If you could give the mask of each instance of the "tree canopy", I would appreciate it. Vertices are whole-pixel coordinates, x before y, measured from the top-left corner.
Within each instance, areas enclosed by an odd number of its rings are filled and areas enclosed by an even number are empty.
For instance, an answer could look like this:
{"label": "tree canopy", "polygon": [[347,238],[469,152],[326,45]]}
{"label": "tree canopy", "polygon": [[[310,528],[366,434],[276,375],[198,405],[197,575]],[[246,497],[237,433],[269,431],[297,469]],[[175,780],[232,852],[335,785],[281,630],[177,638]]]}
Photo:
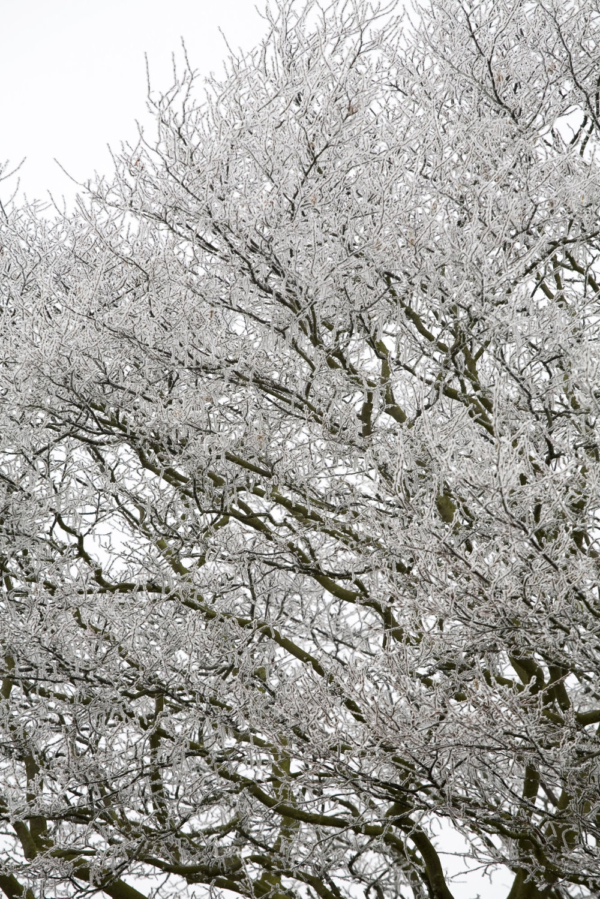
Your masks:
{"label": "tree canopy", "polygon": [[600,11],[596,0],[426,0],[411,12],[354,0],[326,5],[277,0],[266,15],[264,42],[247,56],[231,54],[226,75],[205,84],[187,67],[169,92],[152,98],[157,131],[116,156],[116,174],[89,184],[74,213],[49,218],[36,207],[9,206],[0,225],[0,564],[2,569],[0,678],[0,888],[9,899],[72,897],[99,891],[115,899],[234,895],[262,899],[451,899],[454,889],[444,854],[444,833],[461,837],[466,866],[511,874],[506,899],[566,899],[600,894],[600,609],[599,574],[600,224]]}

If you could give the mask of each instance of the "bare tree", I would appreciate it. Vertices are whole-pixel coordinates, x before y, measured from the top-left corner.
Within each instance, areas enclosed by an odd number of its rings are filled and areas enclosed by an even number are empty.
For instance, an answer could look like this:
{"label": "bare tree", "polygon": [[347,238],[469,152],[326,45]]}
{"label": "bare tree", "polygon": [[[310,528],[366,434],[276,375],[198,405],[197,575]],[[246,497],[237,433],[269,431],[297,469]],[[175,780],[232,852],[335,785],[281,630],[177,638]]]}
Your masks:
{"label": "bare tree", "polygon": [[221,894],[278,899],[451,899],[438,824],[462,836],[468,865],[514,873],[509,899],[584,897],[600,893],[600,597],[598,588],[600,279],[600,11],[595,0],[435,0],[405,19],[357,0],[326,7],[279,0],[268,15],[265,42],[248,57],[231,56],[226,77],[199,93],[191,70],[154,103],[158,137],[120,154],[116,178],[94,184],[74,215],[50,223],[34,209],[12,209],[1,226],[2,344],[0,430],[2,609],[1,627],[0,887],[9,899],[104,893],[115,899]]}

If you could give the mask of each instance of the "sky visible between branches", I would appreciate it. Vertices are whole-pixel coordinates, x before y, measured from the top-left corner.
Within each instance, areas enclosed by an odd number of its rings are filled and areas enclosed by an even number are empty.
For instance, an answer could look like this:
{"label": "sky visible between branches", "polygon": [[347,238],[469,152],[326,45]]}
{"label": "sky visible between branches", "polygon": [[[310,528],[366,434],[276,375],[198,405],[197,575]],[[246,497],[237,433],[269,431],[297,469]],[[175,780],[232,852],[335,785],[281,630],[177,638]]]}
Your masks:
{"label": "sky visible between branches", "polygon": [[[85,181],[95,173],[110,175],[112,167],[108,145],[118,151],[121,142],[137,140],[136,119],[141,125],[151,122],[144,105],[147,93],[145,57],[147,53],[153,90],[166,90],[172,82],[173,52],[180,66],[183,62],[181,40],[183,36],[191,64],[203,75],[220,74],[228,51],[221,28],[233,49],[247,51],[260,39],[265,25],[251,0],[110,0],[3,0],[0,39],[0,75],[3,89],[0,95],[0,163],[9,160],[12,167],[27,157],[19,172],[21,197],[47,200],[49,190],[59,204],[63,196],[70,205],[78,188],[53,160],[57,160],[75,180]],[[3,202],[17,183],[14,178],[0,187]]]}

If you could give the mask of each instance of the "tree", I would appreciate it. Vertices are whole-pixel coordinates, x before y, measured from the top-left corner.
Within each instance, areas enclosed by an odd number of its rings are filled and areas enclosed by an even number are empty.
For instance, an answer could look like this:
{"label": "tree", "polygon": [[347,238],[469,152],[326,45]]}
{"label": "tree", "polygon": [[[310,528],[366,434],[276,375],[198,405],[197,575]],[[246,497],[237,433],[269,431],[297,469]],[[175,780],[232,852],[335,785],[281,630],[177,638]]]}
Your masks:
{"label": "tree", "polygon": [[433,0],[408,17],[355,0],[325,7],[279,0],[269,13],[263,45],[247,57],[231,56],[227,74],[199,96],[192,70],[154,102],[158,136],[121,152],[115,177],[92,184],[74,214],[50,221],[35,208],[9,209],[2,225],[1,511],[2,573],[0,887],[9,899],[103,893],[115,899],[197,894],[330,899],[450,899],[439,822],[461,835],[470,864],[513,872],[509,899],[584,897],[599,893],[600,599],[598,583],[600,298],[599,269],[600,12],[594,0]]}

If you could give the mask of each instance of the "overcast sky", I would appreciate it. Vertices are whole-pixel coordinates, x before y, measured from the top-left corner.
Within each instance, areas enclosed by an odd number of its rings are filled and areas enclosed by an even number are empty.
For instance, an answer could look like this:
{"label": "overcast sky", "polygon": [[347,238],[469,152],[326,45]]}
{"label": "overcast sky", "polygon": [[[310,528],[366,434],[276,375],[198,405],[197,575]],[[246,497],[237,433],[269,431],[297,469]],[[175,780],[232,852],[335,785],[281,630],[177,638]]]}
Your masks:
{"label": "overcast sky", "polygon": [[[20,174],[21,190],[30,198],[47,199],[47,192],[72,199],[76,189],[53,160],[57,159],[72,176],[83,181],[96,171],[107,174],[112,169],[107,144],[118,148],[120,141],[136,138],[135,120],[145,117],[146,77],[144,54],[148,53],[153,87],[165,89],[171,82],[173,50],[181,61],[181,37],[185,40],[191,62],[201,73],[220,72],[227,51],[219,26],[234,48],[250,49],[264,33],[265,24],[256,11],[255,0],[0,0],[0,161],[8,160],[14,164],[27,157]],[[6,199],[7,184],[0,187],[0,197]]]}

